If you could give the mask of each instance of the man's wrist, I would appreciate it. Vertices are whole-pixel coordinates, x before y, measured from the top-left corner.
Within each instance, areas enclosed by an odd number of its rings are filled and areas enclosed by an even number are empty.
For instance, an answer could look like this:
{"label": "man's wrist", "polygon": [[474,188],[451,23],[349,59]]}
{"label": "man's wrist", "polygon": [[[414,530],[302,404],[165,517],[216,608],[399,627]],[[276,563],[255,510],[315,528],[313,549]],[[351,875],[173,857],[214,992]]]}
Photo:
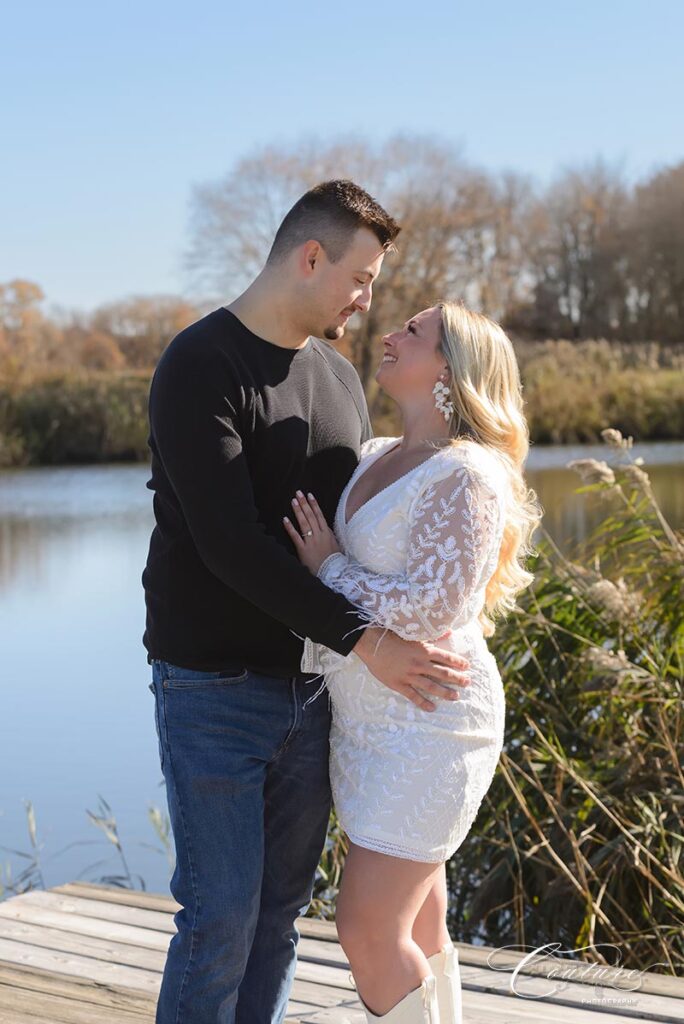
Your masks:
{"label": "man's wrist", "polygon": [[378,628],[369,625],[362,631],[358,640],[352,650],[355,654],[363,660],[367,657],[376,644],[378,639],[377,634],[382,631]]}

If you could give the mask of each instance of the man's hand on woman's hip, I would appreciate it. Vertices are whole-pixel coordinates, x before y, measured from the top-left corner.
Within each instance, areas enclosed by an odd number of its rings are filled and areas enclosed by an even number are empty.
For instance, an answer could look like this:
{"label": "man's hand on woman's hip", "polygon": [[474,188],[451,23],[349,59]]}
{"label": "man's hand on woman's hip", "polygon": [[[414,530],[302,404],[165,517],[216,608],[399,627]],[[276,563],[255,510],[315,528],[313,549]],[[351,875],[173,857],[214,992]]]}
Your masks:
{"label": "man's hand on woman's hip", "polygon": [[465,657],[436,646],[440,636],[435,643],[405,640],[393,632],[375,627],[368,627],[362,633],[353,651],[367,666],[375,677],[391,689],[401,693],[422,709],[430,711],[435,709],[436,705],[424,697],[417,688],[438,697],[456,701],[460,697],[454,686],[467,686],[470,681],[467,671],[470,664]]}

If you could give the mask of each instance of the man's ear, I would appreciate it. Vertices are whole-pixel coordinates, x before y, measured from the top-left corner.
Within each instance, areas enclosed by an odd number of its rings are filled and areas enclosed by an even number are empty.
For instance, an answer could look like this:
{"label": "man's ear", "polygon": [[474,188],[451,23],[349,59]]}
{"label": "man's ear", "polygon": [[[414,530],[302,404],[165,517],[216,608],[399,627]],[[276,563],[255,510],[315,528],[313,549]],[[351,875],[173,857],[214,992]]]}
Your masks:
{"label": "man's ear", "polygon": [[310,240],[303,244],[302,259],[305,270],[309,273],[314,270],[317,262],[320,258],[321,254],[321,248],[320,243],[314,240]]}

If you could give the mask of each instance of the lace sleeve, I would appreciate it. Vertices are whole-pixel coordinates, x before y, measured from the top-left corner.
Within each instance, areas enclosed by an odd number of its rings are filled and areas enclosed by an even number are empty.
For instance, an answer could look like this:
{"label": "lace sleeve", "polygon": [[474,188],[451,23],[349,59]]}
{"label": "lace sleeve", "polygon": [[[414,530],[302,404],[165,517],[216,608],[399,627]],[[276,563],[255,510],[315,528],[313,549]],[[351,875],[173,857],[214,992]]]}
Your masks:
{"label": "lace sleeve", "polygon": [[405,573],[383,574],[373,572],[343,553],[332,554],[320,567],[318,576],[327,586],[343,594],[358,607],[362,616],[369,624],[386,628],[409,640],[433,640],[479,614],[483,572],[499,539],[501,517],[499,497],[487,479],[469,466],[458,465],[448,476],[429,483],[416,499],[410,514],[407,566]]}

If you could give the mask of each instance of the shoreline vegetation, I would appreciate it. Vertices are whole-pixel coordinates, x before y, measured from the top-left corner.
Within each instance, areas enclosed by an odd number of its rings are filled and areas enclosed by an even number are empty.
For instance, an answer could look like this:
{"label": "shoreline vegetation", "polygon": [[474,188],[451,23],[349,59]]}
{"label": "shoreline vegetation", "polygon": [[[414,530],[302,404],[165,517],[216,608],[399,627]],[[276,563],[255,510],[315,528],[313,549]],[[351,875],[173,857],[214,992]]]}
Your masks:
{"label": "shoreline vegetation", "polygon": [[[597,443],[608,424],[642,441],[677,440],[684,437],[684,346],[644,342],[618,342],[601,339],[580,341],[558,340],[534,341],[514,340],[522,377],[531,439],[534,444]],[[0,468],[124,461],[149,461],[147,407],[152,368],[82,369],[75,367],[8,374],[0,369]],[[366,390],[376,435],[395,434],[399,428],[394,406],[371,380]]]}
{"label": "shoreline vegetation", "polygon": [[[507,708],[506,742],[495,777],[468,838],[447,865],[448,927],[455,941],[496,946],[558,943],[580,960],[675,975],[684,972],[684,873],[681,860],[684,768],[681,762],[684,723],[684,532],[673,529],[659,508],[641,459],[632,456],[633,439],[609,427],[600,438],[618,457],[614,465],[598,459],[575,459],[567,464],[583,481],[576,493],[605,499],[605,510],[594,532],[566,558],[542,527],[530,565],[536,579],[489,641],[504,680]],[[348,846],[333,809],[306,917],[334,920],[336,899]],[[123,872],[95,877],[101,859],[80,871],[79,878],[130,888],[146,888],[143,877],[134,873],[109,805],[100,797],[100,814],[86,813],[113,847]],[[10,865],[0,863],[0,900],[45,885],[33,804],[26,804],[32,853],[0,848],[24,858],[22,871],[13,879]],[[173,855],[168,814],[152,804],[147,814],[172,873]]]}

